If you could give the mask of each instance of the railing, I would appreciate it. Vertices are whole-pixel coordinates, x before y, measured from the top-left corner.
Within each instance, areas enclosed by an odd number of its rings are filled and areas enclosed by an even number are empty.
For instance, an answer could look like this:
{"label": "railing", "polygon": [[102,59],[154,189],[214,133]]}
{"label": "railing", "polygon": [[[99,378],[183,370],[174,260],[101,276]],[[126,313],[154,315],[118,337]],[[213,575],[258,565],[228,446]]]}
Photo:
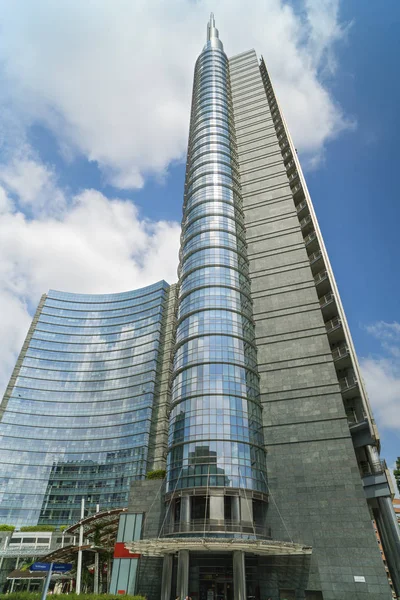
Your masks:
{"label": "railing", "polygon": [[178,523],[165,524],[162,531],[162,536],[170,536],[178,534],[218,534],[240,534],[267,539],[271,539],[271,529],[257,525],[243,525],[235,521],[223,520],[195,519],[186,523],[176,522]]}
{"label": "railing", "polygon": [[303,189],[302,188],[302,187],[300,183],[297,184],[291,188],[292,193],[294,194]]}
{"label": "railing", "polygon": [[314,276],[314,278],[315,284],[319,284],[321,281],[325,280],[328,276],[328,274],[326,270],[322,270]]}
{"label": "railing", "polygon": [[370,464],[366,461],[361,461],[359,465],[360,472],[362,476],[366,476],[374,474],[384,473],[387,469],[387,465],[385,460],[380,460],[379,463],[374,464],[374,469],[371,468]]}
{"label": "railing", "polygon": [[9,558],[22,556],[31,557],[35,557],[44,556],[62,547],[61,544],[54,545],[50,547],[46,547],[28,546],[26,545],[22,547],[17,544],[12,544],[4,548],[4,547],[0,549],[0,558]]}
{"label": "railing", "polygon": [[312,219],[310,215],[305,216],[300,222],[300,224],[301,228],[305,228],[304,227],[312,222]]}
{"label": "railing", "polygon": [[317,251],[309,255],[309,259],[311,265],[312,264],[322,257],[322,254],[320,250]]}
{"label": "railing", "polygon": [[328,333],[340,327],[341,327],[342,323],[340,318],[339,317],[335,317],[329,321],[325,323],[326,330]]}
{"label": "railing", "polygon": [[341,346],[334,349],[333,348],[332,354],[334,362],[335,361],[348,355],[349,355],[349,349],[347,345],[348,344],[345,344]]}
{"label": "railing", "polygon": [[341,390],[341,391],[345,391],[354,387],[358,385],[358,381],[354,375],[351,375],[338,380]]}
{"label": "railing", "polygon": [[291,182],[295,179],[297,179],[299,175],[297,171],[297,170],[295,171],[289,175],[288,176],[289,182]]}
{"label": "railing", "polygon": [[288,150],[283,153],[282,152],[282,156],[284,159],[292,155],[291,150]]}
{"label": "railing", "polygon": [[321,309],[322,308],[323,308],[327,305],[333,302],[335,298],[333,293],[331,292],[327,294],[319,299]]}
{"label": "railing", "polygon": [[296,207],[297,213],[298,213],[304,208],[308,205],[307,204],[306,200],[302,200]]}
{"label": "railing", "polygon": [[288,171],[292,166],[295,166],[295,162],[293,159],[289,161],[285,166]]}
{"label": "railing", "polygon": [[317,236],[315,231],[312,231],[311,233],[304,237],[304,242],[306,246],[314,240]]}

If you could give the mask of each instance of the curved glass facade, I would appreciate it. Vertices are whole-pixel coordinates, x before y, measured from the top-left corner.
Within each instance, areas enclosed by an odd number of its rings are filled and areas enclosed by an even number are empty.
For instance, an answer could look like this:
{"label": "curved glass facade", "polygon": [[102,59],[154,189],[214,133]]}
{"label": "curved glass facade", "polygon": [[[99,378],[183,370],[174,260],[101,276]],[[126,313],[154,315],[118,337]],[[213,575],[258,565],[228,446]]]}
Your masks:
{"label": "curved glass facade", "polygon": [[104,510],[127,505],[130,482],[146,474],[150,427],[158,369],[158,357],[164,302],[169,287],[164,281],[140,290],[110,295],[83,295],[50,291],[36,316],[35,326],[28,338],[17,378],[10,394],[0,426],[0,447],[4,484],[0,490],[0,522],[22,525],[41,523],[63,525],[79,519],[81,496],[85,497],[89,511],[94,511],[96,503]]}
{"label": "curved glass facade", "polygon": [[169,438],[168,473],[168,491],[201,486],[221,486],[266,491],[265,460],[256,352],[244,225],[230,90],[228,60],[218,39],[214,37],[206,46],[197,61],[195,69],[181,242],[179,274],[179,293]]}

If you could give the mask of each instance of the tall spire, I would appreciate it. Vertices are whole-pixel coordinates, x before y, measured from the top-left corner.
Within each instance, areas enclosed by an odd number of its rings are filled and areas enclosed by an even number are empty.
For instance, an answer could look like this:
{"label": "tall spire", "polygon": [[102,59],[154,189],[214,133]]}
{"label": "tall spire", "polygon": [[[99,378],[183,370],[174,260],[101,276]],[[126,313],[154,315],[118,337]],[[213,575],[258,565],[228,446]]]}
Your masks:
{"label": "tall spire", "polygon": [[219,39],[219,33],[215,26],[215,22],[214,13],[211,13],[209,21],[207,25],[207,42],[206,47],[218,48],[223,49],[222,43]]}

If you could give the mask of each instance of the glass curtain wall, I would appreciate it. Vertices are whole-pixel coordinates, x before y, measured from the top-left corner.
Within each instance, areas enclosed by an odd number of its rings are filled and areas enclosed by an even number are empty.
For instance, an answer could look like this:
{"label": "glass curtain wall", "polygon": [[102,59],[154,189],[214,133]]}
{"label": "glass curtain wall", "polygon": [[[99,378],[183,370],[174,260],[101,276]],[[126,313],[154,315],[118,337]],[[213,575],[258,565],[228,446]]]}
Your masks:
{"label": "glass curtain wall", "polygon": [[144,477],[146,471],[147,451],[155,387],[163,304],[169,286],[164,281],[140,290],[113,295],[84,295],[50,291],[46,297],[27,348],[0,425],[0,446],[3,484],[0,489],[0,522],[18,525],[45,524],[64,525],[79,519],[81,498],[85,497],[88,510],[93,513],[97,504],[104,510],[126,505],[131,480]]}
{"label": "glass curtain wall", "polygon": [[172,392],[172,410],[170,420],[168,468],[168,491],[199,486],[221,486],[266,491],[264,453],[256,351],[254,337],[251,295],[230,89],[228,61],[212,21],[209,27],[209,39],[195,66],[190,132],[187,162],[179,273],[179,301]]}

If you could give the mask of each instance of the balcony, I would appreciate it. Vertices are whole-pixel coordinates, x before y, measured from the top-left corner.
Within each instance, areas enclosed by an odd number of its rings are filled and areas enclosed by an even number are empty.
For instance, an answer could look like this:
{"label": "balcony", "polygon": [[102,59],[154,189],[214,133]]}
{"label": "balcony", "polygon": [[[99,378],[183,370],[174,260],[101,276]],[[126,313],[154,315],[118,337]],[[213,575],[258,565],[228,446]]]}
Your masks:
{"label": "balcony", "polygon": [[290,149],[282,153],[282,156],[284,160],[285,160],[290,157],[292,157],[292,153]]}
{"label": "balcony", "polygon": [[298,214],[302,212],[307,206],[307,204],[306,200],[302,200],[299,204],[296,205],[296,209]]}
{"label": "balcony", "polygon": [[358,381],[354,374],[350,374],[343,378],[339,379],[339,384],[343,399],[347,399],[353,396],[358,387]]}
{"label": "balcony", "polygon": [[351,358],[350,354],[349,349],[346,343],[345,343],[337,347],[332,350],[332,356],[335,363],[336,367],[342,369],[351,366]]}
{"label": "balcony", "polygon": [[306,248],[307,248],[313,251],[317,251],[318,247],[318,243],[317,236],[315,231],[313,231],[304,237],[304,241]]}
{"label": "balcony", "polygon": [[300,220],[300,224],[303,234],[304,235],[308,235],[307,234],[314,229],[312,218],[310,214],[307,214],[305,217]]}
{"label": "balcony", "polygon": [[337,316],[330,320],[325,323],[326,331],[332,344],[335,343],[343,339],[343,332],[342,323],[340,318]]}
{"label": "balcony", "polygon": [[[290,174],[288,175],[289,183],[291,184],[295,182],[296,181],[298,181],[299,175],[297,171],[297,169]],[[292,191],[294,192],[293,188]]]}
{"label": "balcony", "polygon": [[[319,304],[323,312],[327,310],[330,306],[335,305],[335,295],[333,292],[329,292],[323,296],[319,300]],[[335,307],[335,311],[336,313],[336,309]],[[331,318],[333,319],[333,315]]]}
{"label": "balcony", "polygon": [[[301,183],[296,183],[295,185],[291,186],[291,190],[294,197],[298,194],[302,193],[303,195],[303,189]],[[290,183],[291,183],[290,179],[289,182]]]}
{"label": "balcony", "polygon": [[286,149],[289,145],[289,143],[287,139],[288,138],[286,138],[279,142],[279,143],[281,150],[282,150]]}
{"label": "balcony", "polygon": [[[328,285],[329,283],[328,274],[326,270],[327,269],[324,269],[320,271],[314,276],[314,282],[317,287],[319,294],[326,294],[330,286]],[[322,287],[327,288],[326,293],[322,288]]]}
{"label": "balcony", "polygon": [[210,534],[211,533],[216,534],[216,537],[226,536],[227,537],[241,537],[242,533],[244,537],[268,539],[271,539],[271,528],[265,527],[254,524],[245,526],[239,522],[226,520],[194,519],[187,523],[176,522],[176,523],[165,524],[162,531],[162,536],[173,536],[181,534],[189,535],[188,533],[196,535]]}
{"label": "balcony", "polygon": [[287,163],[285,165],[286,169],[288,173],[294,168],[296,167],[295,161],[292,159]]}

